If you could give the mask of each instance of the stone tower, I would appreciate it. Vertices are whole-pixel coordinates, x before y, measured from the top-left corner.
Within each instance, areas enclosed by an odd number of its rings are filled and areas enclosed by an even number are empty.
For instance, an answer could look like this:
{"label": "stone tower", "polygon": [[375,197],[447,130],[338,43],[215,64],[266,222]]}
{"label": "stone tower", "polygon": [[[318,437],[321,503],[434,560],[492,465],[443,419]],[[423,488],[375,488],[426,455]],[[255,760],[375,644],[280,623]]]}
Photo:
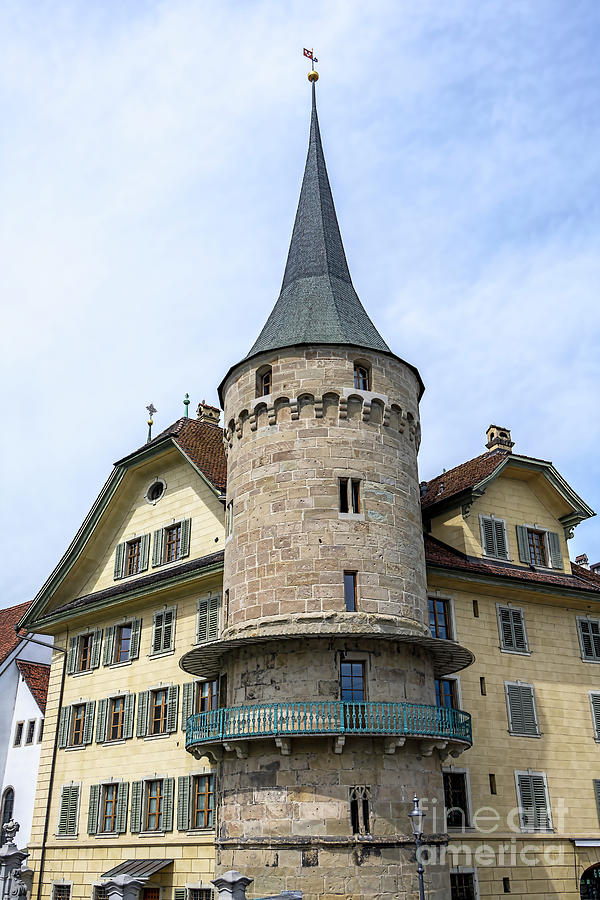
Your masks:
{"label": "stone tower", "polygon": [[[221,677],[221,708],[191,717],[186,746],[199,757],[209,752],[218,763],[217,870],[236,869],[254,878],[258,896],[281,889],[302,890],[304,898],[395,898],[416,887],[414,848],[408,817],[414,793],[429,802],[428,831],[433,829],[432,803],[444,808],[440,755],[457,754],[471,743],[469,715],[436,707],[434,678],[469,665],[471,655],[453,642],[433,639],[429,630],[417,462],[419,439],[419,400],[424,388],[418,371],[391,351],[370,320],[353,287],[340,234],[322,148],[313,84],[309,150],[280,297],[248,356],[228,372],[220,388],[228,459],[227,510],[228,530],[219,639],[192,649],[181,662],[186,670],[205,678]],[[443,864],[426,867],[430,898],[449,898],[449,879]],[[444,832],[443,817],[438,813],[437,832]]]}

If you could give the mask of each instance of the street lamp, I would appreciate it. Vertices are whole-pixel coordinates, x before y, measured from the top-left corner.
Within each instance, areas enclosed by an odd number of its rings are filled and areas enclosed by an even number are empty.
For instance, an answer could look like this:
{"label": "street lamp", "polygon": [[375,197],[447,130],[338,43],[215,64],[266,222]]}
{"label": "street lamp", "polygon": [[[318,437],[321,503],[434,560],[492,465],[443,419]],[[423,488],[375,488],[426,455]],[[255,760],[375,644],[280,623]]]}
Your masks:
{"label": "street lamp", "polygon": [[413,800],[414,804],[414,808],[409,814],[416,845],[416,857],[418,864],[417,870],[419,881],[419,892],[420,900],[425,900],[424,885],[424,869],[422,864],[421,853],[423,830],[423,821],[425,814],[419,807],[419,801],[416,795]]}

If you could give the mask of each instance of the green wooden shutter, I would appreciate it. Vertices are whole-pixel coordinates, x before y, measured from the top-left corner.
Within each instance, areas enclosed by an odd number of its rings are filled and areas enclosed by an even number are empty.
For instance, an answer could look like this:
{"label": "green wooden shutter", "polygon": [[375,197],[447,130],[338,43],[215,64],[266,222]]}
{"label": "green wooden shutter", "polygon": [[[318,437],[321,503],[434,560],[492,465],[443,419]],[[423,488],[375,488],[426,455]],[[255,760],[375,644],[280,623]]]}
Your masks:
{"label": "green wooden shutter", "polygon": [[114,575],[114,579],[116,580],[124,577],[125,569],[126,547],[126,542],[117,544],[115,554]]}
{"label": "green wooden shutter", "polygon": [[503,649],[514,649],[512,622],[509,608],[505,607],[499,607],[499,620],[501,644]]}
{"label": "green wooden shutter", "polygon": [[68,805],[67,820],[67,835],[76,835],[77,833],[78,810],[79,806],[79,799],[80,785],[71,785]]}
{"label": "green wooden shutter", "polygon": [[599,823],[600,825],[600,779],[594,779],[593,782],[594,791],[596,802],[597,811]]}
{"label": "green wooden shutter", "polygon": [[191,519],[186,519],[181,521],[181,537],[179,547],[178,558],[184,558],[188,556],[190,551],[191,521]]}
{"label": "green wooden shutter", "polygon": [[92,742],[94,725],[94,718],[96,701],[87,701],[85,704],[84,725],[83,730],[83,744],[87,745]]}
{"label": "green wooden shutter", "polygon": [[168,687],[167,696],[167,732],[171,733],[177,730],[177,713],[178,707],[179,685],[172,685]]}
{"label": "green wooden shutter", "polygon": [[163,781],[163,810],[161,818],[161,830],[166,832],[173,830],[173,811],[174,789],[174,778],[165,778]]}
{"label": "green wooden shutter", "polygon": [[493,521],[496,549],[496,557],[503,559],[508,559],[508,550],[506,538],[505,525],[503,520],[495,519]]}
{"label": "green wooden shutter", "polygon": [[582,619],[578,619],[578,628],[582,653],[582,658],[594,660],[600,657],[600,624],[597,620]]}
{"label": "green wooden shutter", "polygon": [[116,629],[116,626],[108,626],[105,631],[103,655],[103,665],[107,666],[112,664],[114,659],[114,645]]}
{"label": "green wooden shutter", "polygon": [[177,827],[179,831],[187,831],[190,827],[190,806],[191,784],[191,777],[186,775],[178,777],[178,791],[177,814]]}
{"label": "green wooden shutter", "polygon": [[59,735],[58,744],[59,748],[65,748],[68,743],[71,706],[61,708],[60,712],[59,725]]}
{"label": "green wooden shutter", "polygon": [[208,640],[216,640],[218,636],[219,624],[220,595],[216,595],[211,597],[209,602],[208,621]]}
{"label": "green wooden shutter", "polygon": [[132,620],[131,627],[130,650],[130,660],[137,659],[139,656],[141,630],[142,620],[138,618]]}
{"label": "green wooden shutter", "polygon": [[140,544],[140,554],[139,573],[148,570],[149,560],[149,555],[151,535],[149,533],[141,535]]}
{"label": "green wooden shutter", "polygon": [[209,602],[208,598],[198,599],[197,606],[196,639],[196,643],[199,644],[208,641],[208,624]]}
{"label": "green wooden shutter", "polygon": [[150,695],[150,691],[143,691],[138,694],[138,706],[137,713],[136,736],[139,737],[144,737],[147,735],[148,725],[148,716]]}
{"label": "green wooden shutter", "polygon": [[144,781],[135,781],[132,783],[131,800],[130,823],[130,831],[133,833],[140,833],[142,825],[142,811],[143,793]]}
{"label": "green wooden shutter", "polygon": [[68,654],[67,669],[67,674],[73,674],[75,670],[77,657],[78,641],[77,637],[71,637],[69,640]]}
{"label": "green wooden shutter", "polygon": [[519,558],[521,562],[530,563],[529,545],[528,544],[527,527],[518,525],[516,527]]}
{"label": "green wooden shutter", "polygon": [[545,780],[542,775],[532,775],[531,777],[535,811],[535,831],[550,831],[552,828],[551,815],[547,799]]}
{"label": "green wooden shutter", "polygon": [[534,690],[531,685],[506,684],[507,705],[510,731],[514,734],[528,736],[539,736],[539,731],[535,709]]}
{"label": "green wooden shutter", "polygon": [[100,655],[102,639],[102,629],[95,629],[93,633],[91,659],[91,668],[94,669],[100,665]]}
{"label": "green wooden shutter", "polygon": [[152,564],[153,567],[160,566],[163,562],[164,529],[159,529],[154,532],[153,541]]}
{"label": "green wooden shutter", "polygon": [[96,743],[102,743],[106,741],[107,721],[107,717],[109,700],[106,697],[98,701],[98,705],[96,729]]}
{"label": "green wooden shutter", "polygon": [[527,651],[528,647],[524,621],[522,611],[517,609],[510,608],[513,633],[514,646],[516,650]]}
{"label": "green wooden shutter", "polygon": [[520,808],[521,822],[523,829],[527,831],[533,831],[534,815],[534,801],[531,775],[517,775],[518,781],[519,805]]}
{"label": "green wooden shutter", "polygon": [[174,900],[187,900],[187,892],[186,888],[174,888]]}
{"label": "green wooden shutter", "polygon": [[162,646],[162,651],[172,650],[174,646],[174,634],[175,608],[165,609],[163,613],[163,623]]}
{"label": "green wooden shutter", "polygon": [[521,610],[510,607],[499,607],[498,613],[501,643],[502,649],[506,649],[516,651],[527,651],[527,642],[524,622]]}
{"label": "green wooden shutter", "polygon": [[196,682],[188,682],[183,684],[182,695],[181,722],[181,726],[182,730],[186,731],[187,720],[193,713],[194,705]]}
{"label": "green wooden shutter", "polygon": [[163,633],[164,617],[162,612],[155,612],[153,618],[152,652],[155,653],[161,652],[163,643]]}
{"label": "green wooden shutter", "polygon": [[135,706],[135,693],[129,693],[124,696],[123,736],[123,739],[129,739],[133,737],[134,710]]}
{"label": "green wooden shutter", "polygon": [[90,787],[88,814],[88,834],[93,835],[97,833],[101,785],[97,784],[92,784]]}
{"label": "green wooden shutter", "polygon": [[61,793],[57,831],[57,835],[63,836],[68,834],[69,809],[71,794],[71,785],[64,785],[61,789]]}
{"label": "green wooden shutter", "polygon": [[590,697],[592,713],[594,727],[595,739],[600,741],[600,693],[591,693]]}
{"label": "green wooden shutter", "polygon": [[119,782],[117,790],[116,815],[115,826],[116,833],[124,833],[127,829],[127,810],[129,787],[129,782]]}
{"label": "green wooden shutter", "polygon": [[480,521],[481,523],[481,534],[483,551],[484,555],[495,557],[496,555],[496,549],[495,530],[493,520],[489,517],[482,516]]}
{"label": "green wooden shutter", "polygon": [[558,569],[562,569],[563,567],[559,533],[548,532],[548,540],[552,567]]}

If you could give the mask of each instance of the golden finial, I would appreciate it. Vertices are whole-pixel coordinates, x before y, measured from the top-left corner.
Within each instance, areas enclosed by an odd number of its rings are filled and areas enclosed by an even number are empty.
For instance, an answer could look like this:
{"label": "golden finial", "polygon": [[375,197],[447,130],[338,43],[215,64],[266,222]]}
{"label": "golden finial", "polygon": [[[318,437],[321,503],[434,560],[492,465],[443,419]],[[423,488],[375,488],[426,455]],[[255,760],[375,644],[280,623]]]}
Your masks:
{"label": "golden finial", "polygon": [[312,66],[311,70],[308,74],[308,78],[309,82],[313,83],[317,81],[319,77],[319,73],[315,70],[314,65],[318,60],[314,55],[314,49],[309,50],[304,47],[303,52],[304,56],[311,60]]}

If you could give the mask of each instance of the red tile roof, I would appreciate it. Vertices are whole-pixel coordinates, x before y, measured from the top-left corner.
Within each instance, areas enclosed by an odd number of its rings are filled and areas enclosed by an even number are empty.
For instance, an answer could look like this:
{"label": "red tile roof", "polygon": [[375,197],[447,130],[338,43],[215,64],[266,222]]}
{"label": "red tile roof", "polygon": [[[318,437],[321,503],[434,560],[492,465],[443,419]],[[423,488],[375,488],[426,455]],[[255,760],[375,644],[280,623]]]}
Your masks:
{"label": "red tile roof", "polygon": [[497,467],[510,455],[507,451],[493,450],[485,453],[477,457],[459,465],[441,474],[427,482],[426,491],[422,497],[422,507],[426,508],[436,503],[458,494],[474,486],[494,472]]}
{"label": "red tile roof", "polygon": [[20,640],[15,633],[14,627],[20,620],[30,605],[31,603],[27,602],[7,609],[0,610],[0,663],[4,661],[17,646]]}
{"label": "red tile roof", "polygon": [[130,460],[139,453],[152,447],[168,438],[172,439],[197,467],[217,490],[224,492],[226,487],[226,458],[223,443],[223,431],[218,425],[183,416],[146,444],[117,462],[117,465]]}
{"label": "red tile roof", "polygon": [[32,695],[36,701],[42,713],[45,714],[46,703],[50,671],[50,666],[45,664],[33,663],[21,660],[17,660],[17,665],[27,684]]}
{"label": "red tile roof", "polygon": [[498,577],[516,581],[532,582],[543,585],[600,594],[600,577],[572,563],[573,575],[563,574],[545,573],[507,563],[494,563],[469,557],[430,535],[425,535],[425,552],[427,565]]}

